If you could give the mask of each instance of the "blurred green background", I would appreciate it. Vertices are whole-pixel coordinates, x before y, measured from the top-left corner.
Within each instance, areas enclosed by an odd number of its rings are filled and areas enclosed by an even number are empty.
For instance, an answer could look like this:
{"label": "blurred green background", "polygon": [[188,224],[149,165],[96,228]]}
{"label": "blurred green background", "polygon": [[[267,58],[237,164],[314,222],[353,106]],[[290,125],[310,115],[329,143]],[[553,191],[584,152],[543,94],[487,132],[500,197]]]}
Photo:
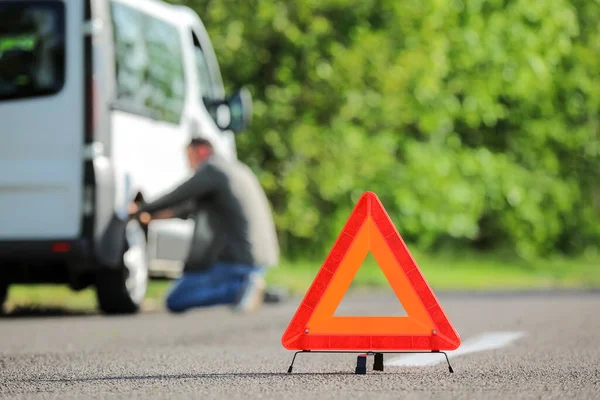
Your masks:
{"label": "blurred green background", "polygon": [[[192,7],[204,21],[216,51],[228,89],[247,85],[254,96],[254,121],[251,130],[238,136],[239,157],[257,173],[273,205],[284,260],[282,267],[271,272],[268,279],[300,293],[307,288],[361,193],[368,190],[377,193],[430,283],[436,288],[549,287],[600,287],[600,0],[329,0],[279,1],[171,0]],[[371,260],[356,280],[358,286],[386,284]],[[162,296],[167,284],[154,281],[148,298]],[[32,295],[15,289],[13,298],[24,300]],[[94,298],[89,291],[70,295],[83,299]]]}
{"label": "blurred green background", "polygon": [[254,124],[250,132],[239,135],[239,155],[259,176],[275,209],[283,252],[290,258],[324,257],[362,191],[371,190],[378,194],[404,238],[422,251],[438,251],[444,248],[512,252],[523,260],[556,254],[597,254],[600,235],[600,2],[596,0],[404,0],[372,0],[266,1],[180,0],[171,2],[192,6],[203,19],[210,34],[228,86],[249,85],[255,99]]}

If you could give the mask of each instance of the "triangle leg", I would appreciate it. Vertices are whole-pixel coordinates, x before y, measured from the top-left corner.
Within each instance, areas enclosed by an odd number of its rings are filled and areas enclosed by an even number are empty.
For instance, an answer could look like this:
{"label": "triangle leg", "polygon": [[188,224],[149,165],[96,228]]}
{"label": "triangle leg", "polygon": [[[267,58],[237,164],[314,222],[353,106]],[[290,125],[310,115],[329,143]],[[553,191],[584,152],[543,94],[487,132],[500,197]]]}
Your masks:
{"label": "triangle leg", "polygon": [[383,353],[375,353],[374,358],[373,370],[376,371],[384,371],[384,360]]}

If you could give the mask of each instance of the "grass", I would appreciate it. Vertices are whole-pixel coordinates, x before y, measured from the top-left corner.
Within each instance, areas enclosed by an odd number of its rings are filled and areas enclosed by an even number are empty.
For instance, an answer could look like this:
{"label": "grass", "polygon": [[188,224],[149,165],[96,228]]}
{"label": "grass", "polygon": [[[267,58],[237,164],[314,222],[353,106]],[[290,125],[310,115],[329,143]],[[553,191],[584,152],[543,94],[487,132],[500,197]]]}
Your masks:
{"label": "grass", "polygon": [[[428,282],[436,290],[480,290],[525,289],[581,289],[600,288],[600,257],[571,259],[563,258],[555,258],[529,263],[495,255],[477,255],[473,254],[453,255],[430,255],[413,252],[414,257]],[[10,288],[7,304],[8,308],[23,307],[66,308],[80,311],[96,309],[95,294],[91,288],[75,293],[65,286],[39,285],[15,285]],[[310,285],[321,265],[320,261],[314,262],[283,262],[280,267],[269,271],[267,278],[269,284],[286,288],[292,294],[303,295]],[[385,288],[388,282],[370,254],[359,270],[352,284],[352,289],[364,289]],[[171,281],[155,280],[150,283],[146,297],[146,306],[151,307],[162,307],[162,301]]]}
{"label": "grass", "polygon": [[[472,253],[467,255],[441,255],[433,256],[411,252],[426,279],[435,290],[491,290],[514,289],[579,289],[600,288],[600,258],[596,257],[587,259],[582,257],[577,259],[555,258],[529,263],[508,258],[504,259],[496,255],[477,255]],[[271,283],[281,285],[296,293],[302,293],[307,289],[322,263],[299,262],[294,264],[284,263],[281,268],[270,271],[268,278]],[[359,270],[353,282],[353,287],[358,288],[372,287],[377,288],[387,286],[387,280],[370,254]]]}

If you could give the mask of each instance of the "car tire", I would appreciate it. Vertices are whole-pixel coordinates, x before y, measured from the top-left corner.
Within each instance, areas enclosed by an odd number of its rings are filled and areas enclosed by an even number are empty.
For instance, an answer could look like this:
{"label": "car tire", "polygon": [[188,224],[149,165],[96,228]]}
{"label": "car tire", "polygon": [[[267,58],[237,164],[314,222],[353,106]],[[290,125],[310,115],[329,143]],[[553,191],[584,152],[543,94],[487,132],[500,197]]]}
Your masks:
{"label": "car tire", "polygon": [[6,300],[8,293],[8,288],[9,288],[8,284],[2,283],[0,283],[0,313],[1,315],[4,311],[4,303]]}
{"label": "car tire", "polygon": [[139,312],[146,293],[148,282],[148,261],[146,247],[146,238],[143,228],[137,220],[132,220],[127,223],[126,228],[124,252],[121,258],[121,267],[114,269],[104,268],[97,274],[96,289],[96,294],[100,310],[106,314],[133,314]]}

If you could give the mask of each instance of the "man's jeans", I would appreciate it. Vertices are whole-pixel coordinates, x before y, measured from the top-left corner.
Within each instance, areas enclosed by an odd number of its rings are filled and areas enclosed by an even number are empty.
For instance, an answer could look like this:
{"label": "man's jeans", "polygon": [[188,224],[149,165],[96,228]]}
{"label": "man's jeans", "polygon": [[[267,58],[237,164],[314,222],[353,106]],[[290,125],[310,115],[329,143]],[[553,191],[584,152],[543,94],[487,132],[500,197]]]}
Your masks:
{"label": "man's jeans", "polygon": [[246,279],[251,272],[263,272],[264,269],[254,266],[239,264],[231,264],[217,263],[211,268],[205,271],[184,273],[174,284],[167,295],[166,304],[167,308],[172,312],[181,312],[194,307],[204,307],[223,304],[232,304],[239,298],[241,290],[243,289]]}

